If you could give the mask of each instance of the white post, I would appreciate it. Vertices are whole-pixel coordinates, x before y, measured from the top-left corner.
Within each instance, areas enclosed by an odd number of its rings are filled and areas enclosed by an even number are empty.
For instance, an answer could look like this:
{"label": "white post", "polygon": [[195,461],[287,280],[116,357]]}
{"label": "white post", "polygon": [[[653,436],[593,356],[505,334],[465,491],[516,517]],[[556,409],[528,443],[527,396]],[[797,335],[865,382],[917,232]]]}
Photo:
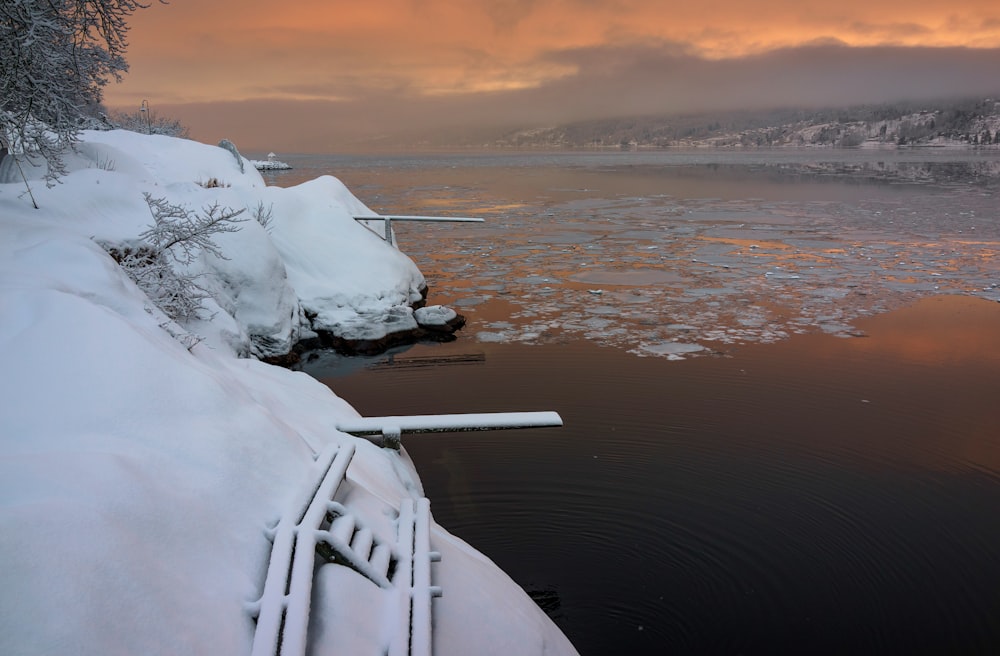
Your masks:
{"label": "white post", "polygon": [[396,633],[389,646],[389,656],[408,656],[410,652],[410,644],[412,629],[411,617],[413,586],[413,563],[415,516],[415,502],[411,499],[403,499],[400,508],[400,514],[398,520],[398,550],[399,556],[394,575],[393,582],[396,588],[398,608]]}
{"label": "white post", "polygon": [[416,656],[432,656],[432,597],[440,595],[440,589],[432,589],[431,582],[429,545],[430,501],[426,498],[422,498],[417,501],[414,534],[413,577],[413,596],[411,616],[412,627],[411,632],[411,655]]}

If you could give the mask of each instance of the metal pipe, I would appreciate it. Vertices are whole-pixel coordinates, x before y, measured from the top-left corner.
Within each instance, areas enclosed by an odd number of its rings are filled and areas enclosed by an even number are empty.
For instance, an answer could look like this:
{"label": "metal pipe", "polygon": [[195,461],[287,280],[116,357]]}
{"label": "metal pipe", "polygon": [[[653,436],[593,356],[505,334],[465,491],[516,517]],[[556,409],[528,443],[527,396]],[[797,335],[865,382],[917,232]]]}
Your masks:
{"label": "metal pipe", "polygon": [[543,412],[509,412],[436,415],[388,416],[380,417],[365,417],[343,420],[336,425],[337,429],[356,436],[381,435],[386,429],[407,433],[455,432],[529,428],[558,427],[564,424],[557,412],[545,411]]}
{"label": "metal pipe", "polygon": [[412,215],[377,215],[373,216],[357,216],[351,217],[357,220],[377,220],[418,221],[443,222],[472,222],[481,223],[486,220],[482,218],[464,217],[440,217]]}

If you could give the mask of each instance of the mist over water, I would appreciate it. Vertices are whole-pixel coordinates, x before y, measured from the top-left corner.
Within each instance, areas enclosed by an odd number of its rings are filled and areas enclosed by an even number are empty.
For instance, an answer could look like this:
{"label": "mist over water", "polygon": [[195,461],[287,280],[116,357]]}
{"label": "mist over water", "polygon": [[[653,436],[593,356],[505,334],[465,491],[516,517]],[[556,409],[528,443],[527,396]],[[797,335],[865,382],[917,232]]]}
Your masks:
{"label": "mist over water", "polygon": [[995,653],[1000,646],[1000,556],[1000,454],[996,439],[1000,382],[997,160],[972,153],[828,153],[817,153],[473,155],[302,160],[298,175],[336,174],[371,208],[381,212],[484,216],[487,224],[397,225],[397,240],[429,279],[431,303],[451,304],[471,319],[455,343],[415,346],[373,358],[318,357],[302,366],[366,415],[557,409],[567,424],[561,429],[403,437],[440,523],[492,558],[534,597],[585,654]]}

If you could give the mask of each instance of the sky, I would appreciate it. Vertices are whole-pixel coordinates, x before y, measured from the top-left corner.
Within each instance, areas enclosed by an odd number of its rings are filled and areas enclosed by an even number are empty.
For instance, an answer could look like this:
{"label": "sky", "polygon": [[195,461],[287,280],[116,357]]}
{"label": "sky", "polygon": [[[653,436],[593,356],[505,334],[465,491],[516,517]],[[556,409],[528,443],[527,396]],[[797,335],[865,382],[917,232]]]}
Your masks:
{"label": "sky", "polygon": [[196,139],[215,141],[226,136],[246,149],[316,152],[382,147],[421,137],[469,138],[514,128],[551,126],[576,120],[663,113],[828,105],[1000,94],[1000,4],[993,0],[844,0],[835,3],[810,0],[704,0],[682,3],[648,0],[305,0],[280,3],[273,0],[172,0],[139,11],[132,17],[128,58],[131,69],[122,83],[109,85],[105,95],[107,106],[132,110],[146,100],[154,113],[181,119]]}

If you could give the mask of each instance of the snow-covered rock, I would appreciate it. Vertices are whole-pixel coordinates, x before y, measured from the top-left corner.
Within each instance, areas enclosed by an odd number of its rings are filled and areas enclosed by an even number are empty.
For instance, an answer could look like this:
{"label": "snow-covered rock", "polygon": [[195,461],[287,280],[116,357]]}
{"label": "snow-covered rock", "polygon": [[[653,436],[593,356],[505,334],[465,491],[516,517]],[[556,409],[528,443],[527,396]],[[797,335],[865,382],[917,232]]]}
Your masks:
{"label": "snow-covered rock", "polygon": [[446,326],[457,318],[457,314],[453,309],[438,305],[418,308],[414,314],[417,322],[422,326],[430,327],[441,326]]}
{"label": "snow-covered rock", "polygon": [[269,159],[267,160],[250,160],[252,165],[259,170],[288,170],[292,169],[291,165],[285,162],[278,160]]}
{"label": "snow-covered rock", "polygon": [[[305,331],[317,331],[334,341],[383,340],[391,334],[407,335],[415,328],[410,307],[421,302],[427,286],[421,273],[409,258],[352,217],[374,214],[337,179],[327,175],[292,188],[268,187],[252,165],[238,166],[232,151],[182,139],[120,131],[86,131],[77,152],[66,158],[71,176],[51,190],[36,182],[36,194],[53,195],[62,203],[71,189],[76,195],[77,185],[67,183],[72,177],[91,191],[75,201],[76,226],[105,245],[131,241],[152,221],[141,192],[200,213],[212,205],[244,211],[239,232],[215,235],[223,258],[205,252],[187,271],[199,276],[199,285],[211,294],[209,312],[220,309],[232,316],[234,326],[223,326],[224,321],[193,321],[188,327],[213,346],[268,359],[287,354]],[[0,180],[18,188],[19,175],[8,159],[0,168]],[[29,178],[40,179],[45,169],[28,167]],[[267,216],[266,226],[252,219]]]}
{"label": "snow-covered rock", "polygon": [[346,340],[380,338],[389,333],[415,328],[409,307],[422,299],[426,284],[424,278],[412,260],[355,220],[353,216],[369,216],[374,214],[336,178],[324,176],[291,188],[269,187],[265,198],[269,206],[273,205],[272,239],[287,268],[289,279],[314,330],[327,332]]}

